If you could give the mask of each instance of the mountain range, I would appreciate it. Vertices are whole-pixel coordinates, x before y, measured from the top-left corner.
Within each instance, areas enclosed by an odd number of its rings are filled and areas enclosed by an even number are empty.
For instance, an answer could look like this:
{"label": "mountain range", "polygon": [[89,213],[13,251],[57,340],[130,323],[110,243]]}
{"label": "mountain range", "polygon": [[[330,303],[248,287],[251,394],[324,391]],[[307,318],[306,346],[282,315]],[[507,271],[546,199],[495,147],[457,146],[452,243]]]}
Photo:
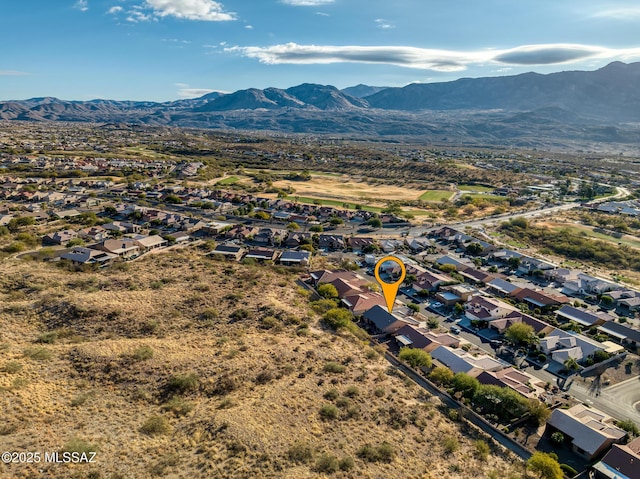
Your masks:
{"label": "mountain range", "polygon": [[196,98],[162,103],[138,101],[93,100],[89,101],[67,101],[49,97],[0,102],[0,120],[115,122],[154,125],[166,125],[213,128],[261,130],[323,134],[352,134],[374,136],[425,135],[429,140],[489,144],[544,144],[603,143],[640,144],[640,64],[615,62],[595,71],[570,71],[548,74],[527,73],[519,75],[483,78],[465,78],[450,82],[413,84],[400,88],[359,85],[341,90],[329,85],[303,84],[286,89],[268,88],[263,90],[252,88],[226,94],[215,92]]}

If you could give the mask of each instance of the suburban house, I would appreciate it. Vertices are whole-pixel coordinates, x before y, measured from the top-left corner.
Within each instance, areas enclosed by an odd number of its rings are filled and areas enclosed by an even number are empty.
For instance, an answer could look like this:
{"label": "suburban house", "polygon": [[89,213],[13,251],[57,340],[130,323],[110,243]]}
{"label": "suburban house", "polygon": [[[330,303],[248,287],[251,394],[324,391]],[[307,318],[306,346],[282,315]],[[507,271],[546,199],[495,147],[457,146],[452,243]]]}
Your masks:
{"label": "suburban house", "polygon": [[246,258],[254,259],[258,261],[274,261],[277,255],[277,251],[273,249],[267,248],[260,247],[256,248],[250,248],[247,253],[245,257]]}
{"label": "suburban house", "polygon": [[513,306],[509,304],[490,297],[477,295],[473,297],[465,306],[466,313],[465,314],[469,320],[483,320],[488,321],[504,317],[516,309]]}
{"label": "suburban house", "polygon": [[274,246],[272,245],[280,244],[282,240],[286,237],[288,233],[287,230],[282,229],[270,228],[263,228],[258,231],[258,233],[254,236],[253,240],[257,243]]}
{"label": "suburban house", "polygon": [[345,270],[332,271],[328,270],[311,271],[310,276],[315,285],[318,285],[322,283],[330,283],[339,278],[343,279],[358,285],[362,284],[363,285],[371,282],[362,276],[354,272]]}
{"label": "suburban house", "polygon": [[417,292],[424,290],[432,292],[437,291],[440,286],[444,284],[455,282],[453,278],[443,273],[438,273],[430,271],[425,271],[417,276],[417,280],[412,284],[412,288]]}
{"label": "suburban house", "polygon": [[515,310],[502,318],[494,319],[489,322],[489,327],[503,334],[511,325],[518,323],[524,323],[530,325],[533,329],[536,335],[543,334],[547,334],[555,329],[549,324],[534,317],[521,312],[519,310]]}
{"label": "suburban house", "polygon": [[457,271],[461,271],[472,267],[474,264],[467,260],[464,261],[453,258],[447,255],[441,257],[436,260],[436,264],[441,266],[444,265],[451,265],[455,267]]}
{"label": "suburban house", "polygon": [[483,371],[496,371],[510,366],[505,362],[485,354],[475,356],[461,349],[453,349],[447,346],[441,345],[436,348],[431,352],[432,358],[436,360],[453,371],[454,373],[463,372],[471,376],[476,377]]}
{"label": "suburban house", "polygon": [[242,257],[246,251],[245,249],[240,246],[227,244],[217,244],[214,250],[213,250],[208,253],[210,255],[220,255],[233,260],[239,261]]}
{"label": "suburban house", "polygon": [[133,237],[133,238],[140,248],[141,252],[145,253],[153,249],[165,247],[168,245],[168,241],[158,235],[147,236],[143,235],[137,235]]}
{"label": "suburban house", "polygon": [[614,444],[601,461],[592,466],[592,471],[595,475],[593,479],[640,479],[640,437],[625,445],[619,444]]}
{"label": "suburban house", "polygon": [[520,263],[518,267],[517,272],[521,274],[531,274],[535,271],[540,271],[544,273],[544,271],[552,270],[556,268],[556,266],[548,262],[535,258],[534,258],[524,256],[520,258]]}
{"label": "suburban house", "polygon": [[292,232],[288,234],[288,235],[284,243],[287,247],[293,248],[298,247],[306,242],[311,242],[311,233],[297,232]]}
{"label": "suburban house", "polygon": [[623,324],[612,321],[608,321],[597,328],[597,330],[618,340],[623,345],[633,348],[640,346],[640,331]]}
{"label": "suburban house", "polygon": [[488,292],[497,296],[510,296],[515,294],[524,288],[505,280],[501,278],[495,278],[487,283],[487,290]]}
{"label": "suburban house", "polygon": [[564,322],[573,321],[585,327],[598,326],[603,324],[608,321],[615,320],[613,316],[603,312],[591,312],[584,309],[572,307],[573,306],[565,305],[563,307],[556,311],[556,316],[559,322]]}
{"label": "suburban house", "polygon": [[386,307],[386,302],[384,296],[377,292],[364,292],[350,295],[348,295],[342,298],[341,301],[355,316],[359,316],[363,314],[368,310],[377,305],[377,306]]}
{"label": "suburban house", "polygon": [[279,263],[283,265],[290,266],[308,266],[310,262],[311,254],[309,251],[284,251],[281,255],[279,259]]}
{"label": "suburban house", "polygon": [[405,319],[395,314],[389,313],[386,307],[376,305],[365,312],[362,316],[363,320],[378,334],[394,334],[408,322]]}
{"label": "suburban house", "polygon": [[547,310],[552,307],[568,303],[570,300],[566,296],[557,294],[551,294],[541,291],[528,288],[524,288],[519,291],[513,293],[510,295],[519,301],[527,303],[532,308],[538,308],[542,310]]}
{"label": "suburban house", "polygon": [[103,228],[110,231],[122,233],[141,233],[141,226],[133,223],[117,221],[116,221],[102,225]]}
{"label": "suburban house", "polygon": [[92,248],[116,255],[123,259],[131,259],[137,257],[140,253],[140,247],[135,240],[128,238],[123,238],[119,239],[109,239],[92,246]]}
{"label": "suburban house", "polygon": [[436,333],[423,328],[416,327],[408,324],[398,330],[395,334],[395,341],[402,347],[410,347],[418,349],[423,349],[428,352],[430,352],[442,345],[455,348],[459,347],[463,340],[459,337],[446,333]]}
{"label": "suburban house", "polygon": [[363,252],[366,248],[370,247],[375,244],[375,240],[373,238],[365,237],[348,237],[348,243],[349,247],[353,252],[358,253]]}
{"label": "suburban house", "polygon": [[321,234],[318,239],[319,243],[319,248],[326,250],[343,250],[345,247],[345,242],[343,236],[339,235]]}
{"label": "suburban house", "polygon": [[79,236],[87,239],[93,241],[99,242],[109,238],[108,230],[107,230],[100,226],[95,226],[86,228],[79,231]]}
{"label": "suburban house", "polygon": [[78,233],[73,230],[63,230],[57,232],[45,235],[42,240],[43,245],[63,245],[74,239],[78,238]]}
{"label": "suburban house", "polygon": [[74,247],[71,251],[60,256],[61,260],[68,260],[76,264],[82,265],[87,264],[96,264],[102,267],[110,264],[119,257],[118,255],[94,249],[82,247]]}
{"label": "suburban house", "polygon": [[226,231],[225,236],[226,238],[233,239],[245,240],[251,238],[260,231],[257,228],[244,226],[245,225],[237,225]]}
{"label": "suburban house", "polygon": [[495,385],[503,387],[508,387],[516,391],[522,395],[531,398],[536,397],[537,390],[532,384],[534,378],[522,371],[517,370],[512,367],[507,368],[495,371],[482,371],[477,377],[478,381],[483,384],[490,385]]}
{"label": "suburban house", "polygon": [[603,344],[572,331],[565,331],[556,328],[545,337],[540,339],[539,344],[540,349],[547,355],[551,354],[551,358],[562,365],[567,359],[571,358],[579,362],[594,354],[598,350],[604,350]]}
{"label": "suburban house", "polygon": [[615,426],[613,418],[594,408],[579,404],[567,409],[555,409],[547,422],[547,433],[560,432],[571,442],[572,450],[590,460],[600,455],[615,443],[622,443],[627,435],[625,431]]}

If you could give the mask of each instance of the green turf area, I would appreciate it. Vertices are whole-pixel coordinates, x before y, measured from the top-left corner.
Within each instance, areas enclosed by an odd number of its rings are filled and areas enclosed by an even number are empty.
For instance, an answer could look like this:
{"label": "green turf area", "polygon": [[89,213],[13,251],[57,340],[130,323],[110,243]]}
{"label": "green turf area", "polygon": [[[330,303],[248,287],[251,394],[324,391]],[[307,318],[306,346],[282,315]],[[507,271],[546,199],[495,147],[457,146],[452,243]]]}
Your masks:
{"label": "green turf area", "polygon": [[217,182],[216,181],[216,185],[224,185],[233,184],[239,181],[239,178],[235,176],[232,176],[225,178]]}
{"label": "green turf area", "polygon": [[484,192],[491,192],[495,189],[492,187],[488,187],[480,185],[468,184],[459,184],[458,187],[459,190],[469,191]]}
{"label": "green turf area", "polygon": [[558,225],[553,227],[554,230],[566,229],[574,233],[579,234],[583,233],[590,237],[615,244],[621,244],[640,249],[640,239],[625,234],[622,238],[617,238],[606,234],[593,231],[591,227],[575,225]]}
{"label": "green turf area", "polygon": [[527,248],[527,245],[526,245],[515,240],[508,240],[504,242],[512,247],[521,248]]}
{"label": "green turf area", "polygon": [[[354,203],[336,200],[324,199],[299,196],[288,196],[285,198],[292,201],[296,201],[300,203],[310,204],[314,204],[318,203],[321,205],[329,206],[346,207],[349,209],[356,209],[356,204]],[[384,208],[362,205],[362,210],[366,211],[377,212],[379,213]]]}
{"label": "green turf area", "polygon": [[503,196],[498,195],[484,194],[471,194],[467,195],[463,195],[465,196],[469,196],[473,198],[478,198],[483,199],[489,202],[498,203],[508,201],[508,198]]}
{"label": "green turf area", "polygon": [[450,191],[442,190],[427,190],[418,198],[423,201],[433,202],[440,201],[444,199],[450,200],[454,194]]}

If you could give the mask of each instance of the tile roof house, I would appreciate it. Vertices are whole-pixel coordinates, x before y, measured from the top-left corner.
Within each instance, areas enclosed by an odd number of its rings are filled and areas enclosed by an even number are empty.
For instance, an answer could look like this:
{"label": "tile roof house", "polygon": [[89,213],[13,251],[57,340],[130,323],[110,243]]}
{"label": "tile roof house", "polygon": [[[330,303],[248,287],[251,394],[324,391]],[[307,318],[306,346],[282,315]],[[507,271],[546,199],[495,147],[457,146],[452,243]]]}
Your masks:
{"label": "tile roof house", "polygon": [[509,304],[490,297],[477,295],[471,298],[471,300],[465,305],[466,317],[471,320],[484,320],[488,321],[504,317],[515,310],[513,306]]}
{"label": "tile roof house", "polygon": [[640,436],[626,445],[614,444],[601,461],[592,466],[592,470],[595,474],[594,479],[640,479]]}
{"label": "tile roof house", "polygon": [[279,263],[284,265],[291,266],[305,266],[309,265],[311,254],[309,251],[283,251],[279,259]]}
{"label": "tile roof house", "polygon": [[339,235],[321,234],[318,239],[319,243],[319,248],[322,249],[337,250],[341,250],[345,248],[345,242],[343,236]]}
{"label": "tile roof house", "polygon": [[484,370],[495,371],[509,367],[508,363],[484,354],[475,356],[461,349],[455,349],[445,346],[439,346],[431,352],[432,357],[449,368],[455,373],[459,372],[463,372],[474,377],[478,376]]}
{"label": "tile roof house", "polygon": [[352,271],[343,270],[333,271],[327,269],[323,269],[318,271],[313,271],[309,274],[315,285],[322,283],[330,283],[337,278],[341,278],[354,283],[366,284],[371,282],[362,276]]}
{"label": "tile roof house", "polygon": [[640,345],[640,331],[632,328],[624,324],[613,322],[615,321],[608,321],[597,328],[599,331],[619,340],[621,344],[625,345],[626,344],[636,347]]}
{"label": "tile roof house", "polygon": [[573,306],[565,305],[556,312],[557,319],[562,322],[573,321],[583,326],[588,327],[601,325],[608,321],[614,320],[616,318],[604,312],[592,312],[584,309],[572,307]]}
{"label": "tile roof house", "polygon": [[489,322],[489,327],[501,333],[503,333],[510,325],[518,323],[524,323],[530,325],[536,334],[546,334],[552,331],[555,328],[549,324],[534,317],[521,312],[516,309],[502,318],[494,319]]}
{"label": "tile roof house", "polygon": [[144,235],[137,235],[133,237],[133,238],[140,248],[141,252],[147,252],[153,249],[164,247],[168,246],[168,241],[163,238],[159,235],[146,236]]}
{"label": "tile roof house", "polygon": [[551,294],[541,291],[528,288],[523,288],[522,290],[512,293],[511,296],[523,302],[528,303],[531,307],[543,309],[568,303],[570,300],[566,296],[557,294]]}
{"label": "tile roof house", "polygon": [[86,228],[79,231],[79,235],[84,238],[94,241],[103,241],[109,237],[108,230],[96,225],[96,226]]}
{"label": "tile roof house", "polygon": [[208,255],[220,255],[233,260],[239,261],[242,257],[246,251],[245,249],[240,246],[236,245],[222,244],[218,244],[213,250],[208,253]]}
{"label": "tile roof house", "polygon": [[349,237],[347,240],[349,248],[354,252],[362,252],[366,248],[372,246],[375,242],[374,238],[366,237]]}
{"label": "tile roof house", "polygon": [[495,278],[487,283],[487,289],[490,293],[495,294],[501,296],[505,296],[514,294],[522,290],[522,287],[500,278]]}
{"label": "tile roof house", "polygon": [[573,358],[577,361],[581,361],[592,355],[598,350],[604,350],[602,343],[598,342],[572,331],[564,331],[556,328],[545,337],[540,339],[539,344],[540,349],[546,354],[551,354],[551,358],[555,361],[562,364],[569,358]]}
{"label": "tile roof house", "polygon": [[140,251],[140,247],[135,240],[128,238],[123,238],[119,239],[109,239],[93,246],[91,248],[104,251],[108,253],[114,254],[124,259],[130,259],[139,255]]}
{"label": "tile roof house", "polygon": [[82,247],[74,247],[71,251],[60,256],[61,259],[70,261],[76,264],[96,264],[102,266],[106,266],[110,264],[119,257],[118,255],[94,249]]}
{"label": "tile roof house", "polygon": [[510,367],[496,371],[484,371],[477,376],[478,381],[483,384],[491,385],[495,385],[503,387],[508,387],[515,390],[523,396],[532,398],[535,397],[536,388],[532,387],[533,379],[530,375]]}
{"label": "tile roof house", "polygon": [[407,324],[398,330],[395,334],[395,339],[401,346],[419,349],[423,349],[429,353],[440,346],[446,346],[455,348],[459,347],[462,342],[462,338],[446,333],[438,333],[422,328]]}
{"label": "tile roof house", "polygon": [[386,303],[383,295],[376,292],[363,292],[355,294],[349,295],[342,298],[341,302],[356,316],[360,316],[368,310],[377,305],[377,306],[386,307]]}
{"label": "tile roof house", "polygon": [[73,230],[63,230],[54,233],[48,234],[43,237],[42,241],[44,245],[61,245],[65,244],[74,239],[78,237],[78,233]]}
{"label": "tile roof house", "polygon": [[547,422],[547,432],[559,431],[571,440],[572,450],[590,460],[601,454],[613,444],[623,442],[627,435],[626,431],[614,426],[614,420],[601,411],[579,404],[567,409],[555,409]]}
{"label": "tile roof house", "polygon": [[362,316],[365,321],[371,326],[373,330],[379,333],[393,334],[407,323],[404,319],[397,315],[388,312],[387,308],[377,305],[364,312]]}
{"label": "tile roof house", "polygon": [[416,291],[420,291],[424,290],[431,291],[437,291],[440,286],[444,284],[449,283],[456,282],[453,278],[445,274],[441,273],[437,273],[430,271],[426,271],[417,276],[417,280],[412,284],[412,288]]}
{"label": "tile roof house", "polygon": [[277,255],[277,251],[273,249],[260,247],[258,248],[253,248],[249,249],[245,258],[249,258],[254,259],[258,261],[274,261]]}

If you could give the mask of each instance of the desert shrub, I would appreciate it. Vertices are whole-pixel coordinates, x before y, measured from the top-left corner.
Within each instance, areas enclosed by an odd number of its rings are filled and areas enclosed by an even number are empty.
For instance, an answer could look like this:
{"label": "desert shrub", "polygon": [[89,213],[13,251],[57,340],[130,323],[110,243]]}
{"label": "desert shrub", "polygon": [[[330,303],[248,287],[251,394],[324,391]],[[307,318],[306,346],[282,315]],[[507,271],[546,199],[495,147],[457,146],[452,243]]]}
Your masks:
{"label": "desert shrub", "polygon": [[168,422],[164,417],[160,416],[152,416],[141,426],[140,431],[142,433],[150,436],[167,434],[170,430],[170,426]]}
{"label": "desert shrub", "polygon": [[456,437],[450,436],[446,436],[443,441],[443,445],[445,453],[450,454],[458,450],[459,448],[459,442]]}
{"label": "desert shrub", "polygon": [[52,353],[48,349],[41,347],[30,347],[23,350],[23,355],[31,359],[42,361],[48,360],[52,357]]}
{"label": "desert shrub", "polygon": [[181,394],[194,391],[197,389],[199,382],[197,375],[193,373],[185,374],[175,375],[171,376],[167,384],[167,388],[168,392],[173,393]]}
{"label": "desert shrub", "polygon": [[88,443],[88,442],[76,437],[73,437],[64,444],[63,449],[64,452],[72,452],[83,453],[87,454],[91,452],[96,452],[100,449],[94,444]]}
{"label": "desert shrub", "polygon": [[338,471],[340,467],[340,463],[336,457],[332,455],[328,454],[322,454],[316,461],[314,466],[314,470],[321,473],[330,474],[334,473]]}
{"label": "desert shrub", "polygon": [[392,445],[386,442],[384,442],[378,446],[374,446],[369,444],[366,444],[357,451],[357,456],[368,462],[391,462],[395,455],[395,451]]}
{"label": "desert shrub", "polygon": [[320,415],[322,419],[329,420],[338,418],[339,412],[337,407],[333,405],[329,404],[325,405],[324,404],[320,410]]}
{"label": "desert shrub", "polygon": [[169,401],[162,405],[162,410],[169,411],[173,413],[177,416],[184,416],[193,410],[194,406],[193,403],[187,401],[182,398],[178,397],[172,397]]}
{"label": "desert shrub", "polygon": [[342,373],[346,370],[345,366],[335,362],[327,362],[324,367],[325,372],[338,373]]}
{"label": "desert shrub", "polygon": [[16,361],[9,361],[4,364],[4,365],[2,369],[3,372],[11,374],[14,374],[22,370],[23,366],[20,362]]}
{"label": "desert shrub", "polygon": [[339,469],[343,471],[348,471],[354,468],[355,467],[355,463],[352,457],[348,456],[346,456],[340,460],[339,465]]}
{"label": "desert shrub", "polygon": [[287,457],[293,462],[297,464],[307,464],[313,459],[314,451],[311,445],[307,443],[300,442],[296,442],[291,446],[287,452]]}
{"label": "desert shrub", "polygon": [[47,332],[40,335],[37,340],[38,343],[51,344],[56,343],[54,342],[58,339],[58,335],[57,333],[52,331],[53,332]]}
{"label": "desert shrub", "polygon": [[334,388],[333,388],[326,391],[323,396],[326,399],[330,400],[334,400],[338,398],[339,396],[339,392]]}
{"label": "desert shrub", "polygon": [[360,393],[359,389],[355,386],[351,385],[353,386],[349,386],[345,392],[344,395],[348,397],[355,397],[359,395]]}
{"label": "desert shrub", "polygon": [[149,346],[145,345],[134,350],[130,357],[136,361],[142,361],[150,359],[153,357],[154,353],[153,349]]}
{"label": "desert shrub", "polygon": [[490,451],[489,445],[483,440],[479,440],[474,441],[475,452],[476,456],[482,461],[486,461],[489,455]]}

